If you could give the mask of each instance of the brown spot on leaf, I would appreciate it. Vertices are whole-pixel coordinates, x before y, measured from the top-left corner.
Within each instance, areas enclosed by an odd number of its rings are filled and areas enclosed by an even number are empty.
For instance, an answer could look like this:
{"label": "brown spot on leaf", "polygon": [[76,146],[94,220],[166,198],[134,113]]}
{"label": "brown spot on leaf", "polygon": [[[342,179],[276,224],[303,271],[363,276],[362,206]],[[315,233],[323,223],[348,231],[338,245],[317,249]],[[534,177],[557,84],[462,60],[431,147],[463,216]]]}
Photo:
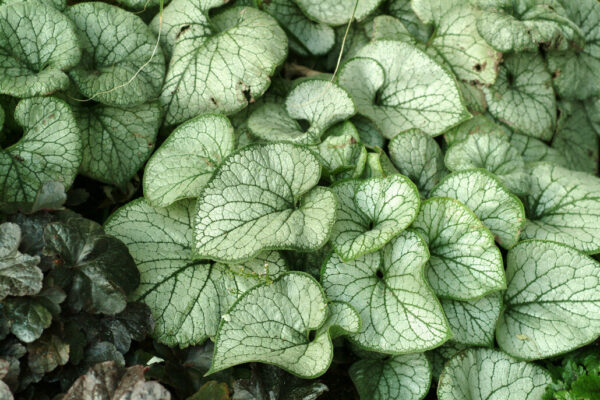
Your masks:
{"label": "brown spot on leaf", "polygon": [[177,34],[176,36],[176,40],[180,38],[180,36],[188,30],[190,29],[190,25],[183,25],[180,30]]}

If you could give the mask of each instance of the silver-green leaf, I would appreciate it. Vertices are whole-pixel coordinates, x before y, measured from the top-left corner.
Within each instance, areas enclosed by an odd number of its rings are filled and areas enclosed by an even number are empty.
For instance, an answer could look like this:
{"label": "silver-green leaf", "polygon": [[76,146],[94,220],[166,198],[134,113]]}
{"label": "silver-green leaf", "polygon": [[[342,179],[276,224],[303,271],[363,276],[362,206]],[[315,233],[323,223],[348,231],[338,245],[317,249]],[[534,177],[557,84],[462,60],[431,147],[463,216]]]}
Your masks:
{"label": "silver-green leaf", "polygon": [[234,134],[232,126],[227,117],[217,114],[205,114],[184,123],[174,130],[162,145],[152,156],[146,165],[143,182],[144,194],[149,203],[159,207],[165,207],[180,199],[197,197],[212,175],[214,171],[234,149]]}
{"label": "silver-green leaf", "polygon": [[495,291],[505,289],[506,285],[502,257],[499,250],[494,243],[494,237],[473,212],[460,202],[449,198],[434,197],[422,203],[420,212],[412,225],[424,238],[428,245],[431,256],[426,270],[428,279],[437,295],[441,297],[459,300],[470,300],[475,299]]}
{"label": "silver-green leaf", "polygon": [[335,219],[336,199],[331,189],[315,186],[319,182],[321,167],[316,157],[308,149],[295,145],[278,143],[274,144],[248,146],[230,155],[216,171],[199,198],[196,212],[194,253],[196,258],[206,258],[227,262],[236,262],[250,259],[263,250],[274,249],[317,250],[327,242]]}
{"label": "silver-green leaf", "polygon": [[499,345],[505,352],[521,359],[531,360],[545,358],[564,353],[590,343],[600,336],[600,264],[593,259],[567,246],[552,242],[533,240],[522,242],[509,251],[507,258],[507,272],[508,287],[504,297],[505,308],[498,324],[496,335]]}
{"label": "silver-green leaf", "polygon": [[410,225],[418,213],[420,202],[418,190],[409,179],[401,175],[393,175],[383,178],[373,178],[366,180],[346,180],[331,187],[338,199],[337,212],[337,218],[332,230],[332,246],[342,260],[349,261],[365,254],[379,250],[387,243]]}
{"label": "silver-green leaf", "polygon": [[[273,282],[260,285],[249,290],[240,297],[222,317],[215,343],[215,350],[209,374],[240,364],[253,361],[274,364],[302,378],[312,378],[320,376],[328,369],[333,357],[333,347],[329,330],[333,328],[338,334],[342,332],[349,333],[356,332],[360,327],[360,318],[346,305],[341,305],[335,314],[333,307],[328,307],[324,292],[316,280],[307,274],[299,272],[291,272],[281,276]],[[343,318],[336,317],[341,310]],[[314,339],[309,336],[314,332]]]}
{"label": "silver-green leaf", "polygon": [[539,366],[517,360],[497,350],[471,348],[454,356],[445,366],[440,377],[437,392],[439,400],[454,400],[459,399],[480,400],[501,399],[522,400],[540,400],[544,394],[547,387],[552,381],[550,374]]}
{"label": "silver-green leaf", "polygon": [[424,267],[429,255],[423,239],[415,232],[405,231],[392,241],[380,252],[368,254],[345,264],[335,253],[328,259],[322,269],[322,284],[329,298],[350,303],[360,314],[362,321],[362,328],[358,334],[350,336],[350,340],[365,349],[392,354],[398,354],[421,351],[437,347],[450,338],[451,334],[440,304],[424,277]]}
{"label": "silver-green leaf", "polygon": [[376,9],[383,0],[294,0],[306,15],[310,18],[328,25],[336,26],[348,23],[351,19],[363,20]]}

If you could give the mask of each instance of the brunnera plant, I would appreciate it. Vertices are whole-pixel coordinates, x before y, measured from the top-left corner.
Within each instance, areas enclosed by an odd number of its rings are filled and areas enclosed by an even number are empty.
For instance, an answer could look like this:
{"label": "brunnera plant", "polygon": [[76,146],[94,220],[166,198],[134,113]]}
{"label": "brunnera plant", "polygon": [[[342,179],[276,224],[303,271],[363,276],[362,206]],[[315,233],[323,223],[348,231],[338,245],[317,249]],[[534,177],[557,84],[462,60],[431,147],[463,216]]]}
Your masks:
{"label": "brunnera plant", "polygon": [[[272,364],[300,378],[315,379],[327,372],[338,349],[353,350],[346,369],[361,399],[420,399],[436,391],[440,400],[501,398],[540,399],[553,378],[536,360],[559,356],[596,341],[600,335],[600,211],[599,147],[600,117],[600,4],[595,0],[170,0],[118,0],[116,5],[98,1],[0,0],[0,204],[4,210],[32,210],[53,181],[69,189],[78,173],[107,185],[124,186],[136,176],[142,181],[143,195],[117,209],[104,223],[103,230],[126,245],[139,274],[139,283],[128,290],[128,300],[146,304],[154,320],[153,339],[166,346],[183,348],[214,342],[209,375],[249,362]],[[0,296],[29,296],[39,292],[42,277],[35,260],[13,246],[0,247]],[[115,300],[99,298],[94,309],[113,309]],[[18,234],[13,225],[0,226],[15,241]]]}

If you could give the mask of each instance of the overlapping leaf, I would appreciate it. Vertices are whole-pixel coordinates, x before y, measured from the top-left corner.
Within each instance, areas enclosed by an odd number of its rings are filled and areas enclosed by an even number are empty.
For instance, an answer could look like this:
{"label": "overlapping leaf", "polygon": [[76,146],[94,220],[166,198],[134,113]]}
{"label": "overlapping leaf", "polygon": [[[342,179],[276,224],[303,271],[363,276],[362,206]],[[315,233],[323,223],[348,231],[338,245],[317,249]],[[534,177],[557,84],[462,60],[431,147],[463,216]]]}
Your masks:
{"label": "overlapping leaf", "polygon": [[36,256],[31,256],[18,251],[21,240],[21,231],[18,225],[11,223],[4,223],[0,225],[0,300],[2,300],[7,296],[19,296],[32,295],[37,293],[41,290],[43,275],[41,271],[37,266],[39,264],[40,258]]}
{"label": "overlapping leaf", "polygon": [[357,130],[351,122],[347,121],[333,127],[327,131],[325,139],[319,145],[314,148],[319,157],[324,169],[324,175],[328,177],[331,181],[341,180],[347,178],[357,178],[363,173],[368,155],[364,145],[361,142]]}
{"label": "overlapping leaf", "polygon": [[431,255],[426,271],[429,282],[438,296],[460,300],[472,300],[494,291],[504,289],[506,285],[501,255],[499,249],[495,246],[493,236],[477,217],[468,208],[458,201],[448,198],[434,197],[422,203],[420,212],[412,225],[423,237],[427,243]]}
{"label": "overlapping leaf", "polygon": [[600,335],[600,264],[594,260],[565,245],[544,241],[533,240],[520,243],[507,254],[507,272],[508,287],[504,297],[505,309],[498,324],[496,336],[500,347],[508,353],[518,358],[530,360],[544,358],[564,353],[593,341]]}
{"label": "overlapping leaf", "polygon": [[382,0],[361,0],[357,1],[353,0],[294,0],[306,15],[312,19],[330,25],[335,26],[345,24],[352,19],[363,20],[378,7]]}
{"label": "overlapping leaf", "polygon": [[180,199],[197,197],[212,175],[215,169],[219,166],[226,156],[234,150],[234,132],[229,120],[224,116],[216,114],[206,114],[186,122],[178,127],[152,156],[145,169],[143,185],[145,198],[152,204],[158,206],[167,206]]}
{"label": "overlapping leaf", "polygon": [[470,116],[463,104],[456,82],[450,74],[421,51],[410,44],[398,41],[378,40],[364,46],[357,54],[358,58],[351,59],[340,69],[338,81],[354,98],[358,113],[370,119],[385,137],[391,138],[399,132],[413,128],[417,128],[432,136],[437,136]]}
{"label": "overlapping leaf", "polygon": [[262,250],[276,249],[316,250],[325,244],[329,237],[335,218],[336,200],[332,190],[322,187],[315,187],[319,180],[321,167],[316,157],[307,149],[291,144],[270,144],[248,146],[229,156],[216,171],[199,198],[195,219],[194,252],[196,258],[207,258],[228,262],[235,262],[250,259]]}
{"label": "overlapping leaf", "polygon": [[328,297],[335,300],[349,302],[360,314],[362,321],[362,327],[359,333],[349,338],[361,347],[369,350],[394,354],[422,351],[438,346],[447,340],[450,336],[448,325],[439,303],[424,277],[424,266],[428,258],[428,250],[422,239],[413,231],[406,231],[394,239],[380,252],[368,254],[345,264],[336,254],[332,255],[324,265],[322,272],[322,283]]}

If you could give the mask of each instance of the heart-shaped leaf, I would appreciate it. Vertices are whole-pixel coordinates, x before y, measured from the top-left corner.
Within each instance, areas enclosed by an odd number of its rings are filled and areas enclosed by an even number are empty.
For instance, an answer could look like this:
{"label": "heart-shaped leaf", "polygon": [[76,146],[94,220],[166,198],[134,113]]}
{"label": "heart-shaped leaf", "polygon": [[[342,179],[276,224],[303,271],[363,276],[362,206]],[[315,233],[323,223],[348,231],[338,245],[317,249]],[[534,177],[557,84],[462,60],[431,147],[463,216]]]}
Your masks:
{"label": "heart-shaped leaf", "polygon": [[105,225],[106,231],[123,241],[128,246],[140,272],[140,284],[132,296],[135,300],[144,302],[150,309],[155,321],[154,339],[167,345],[185,347],[203,342],[206,338],[215,336],[221,316],[242,293],[259,283],[272,280],[287,268],[277,252],[265,253],[241,266],[213,264],[208,261],[195,261],[191,259],[192,239],[193,235],[192,222],[195,204],[189,200],[182,200],[166,208],[154,208],[141,198],[128,204],[112,215]]}
{"label": "heart-shaped leaf", "polygon": [[269,77],[286,56],[287,40],[285,33],[271,16],[256,9],[245,7],[235,7],[225,11],[210,20],[212,27],[217,33],[209,35],[185,25],[179,29],[178,35],[160,99],[166,113],[166,124],[178,124],[198,114],[211,111],[229,114],[239,111],[265,92],[270,83]]}
{"label": "heart-shaped leaf", "polygon": [[552,381],[550,374],[542,368],[533,364],[519,361],[499,351],[488,349],[477,349],[473,348],[460,353],[452,358],[445,366],[440,377],[437,393],[440,400],[450,400],[463,399],[480,400],[509,398],[513,400],[534,400],[541,399],[544,394],[546,388]]}
{"label": "heart-shaped leaf", "polygon": [[398,134],[389,142],[389,152],[391,160],[396,168],[403,174],[410,178],[417,186],[423,196],[427,196],[433,188],[447,172],[444,163],[444,159],[440,148],[435,140],[421,131],[412,129]]}
{"label": "heart-shaped leaf", "polygon": [[290,272],[270,283],[257,286],[249,290],[240,297],[223,317],[217,335],[212,365],[209,374],[240,364],[253,361],[262,362],[276,365],[301,378],[313,378],[321,375],[328,369],[333,357],[333,348],[330,329],[335,327],[336,333],[354,333],[360,329],[360,317],[347,304],[337,303],[332,307],[327,307],[327,299],[317,281],[309,275],[301,272]]}
{"label": "heart-shaped leaf", "polygon": [[462,344],[474,346],[483,346],[492,347],[494,343],[494,337],[496,325],[502,308],[502,296],[500,292],[496,292],[478,299],[467,301],[462,301],[446,299],[442,299],[441,303],[452,333],[452,341]]}
{"label": "heart-shaped leaf", "polygon": [[167,139],[149,160],[145,169],[143,184],[145,197],[149,203],[161,207],[165,207],[180,199],[197,197],[223,159],[234,150],[234,134],[232,126],[227,117],[217,114],[206,114],[186,122],[173,131]]}
{"label": "heart-shaped leaf", "polygon": [[321,167],[317,159],[309,150],[294,144],[273,144],[248,146],[230,155],[216,171],[199,198],[195,219],[194,252],[196,258],[207,258],[227,262],[246,261],[266,249],[316,250],[327,242],[335,219],[336,199],[332,191],[323,187],[315,187],[319,180]]}
{"label": "heart-shaped leaf", "polygon": [[596,177],[585,173],[573,171],[558,166],[545,163],[538,163],[531,168],[531,190],[525,201],[528,220],[521,234],[522,239],[540,239],[554,241],[568,245],[586,253],[594,254],[600,252],[600,180]]}
{"label": "heart-shaped leaf", "polygon": [[531,360],[549,357],[567,352],[591,342],[600,336],[600,264],[591,258],[582,254],[567,246],[551,242],[533,240],[522,242],[509,251],[507,258],[507,273],[508,287],[504,297],[505,308],[498,324],[496,336],[500,347],[509,354],[522,359]]}
{"label": "heart-shaped leaf", "polygon": [[14,117],[16,121],[24,130],[24,135],[17,143],[0,151],[0,203],[33,203],[37,196],[38,192],[46,182],[59,182],[66,188],[70,187],[77,173],[82,158],[80,134],[74,117],[68,105],[62,101],[52,97],[23,99],[16,107]]}
{"label": "heart-shaped leaf", "polygon": [[83,156],[80,173],[102,182],[123,187],[142,166],[153,150],[158,130],[161,124],[161,112],[158,102],[138,105],[130,108],[122,108],[98,104],[91,107],[74,107],[74,113],[81,136],[83,148]]}
{"label": "heart-shaped leaf", "polygon": [[349,370],[350,376],[362,400],[385,400],[392,399],[415,400],[423,399],[427,393],[431,383],[431,369],[428,361],[424,354],[412,354],[410,355],[397,356],[384,360],[361,360],[353,364]]}
{"label": "heart-shaped leaf", "polygon": [[388,242],[409,226],[417,215],[420,203],[418,190],[409,179],[401,175],[394,175],[383,178],[372,178],[368,180],[346,180],[331,187],[338,199],[337,212],[337,218],[332,231],[332,246],[343,261],[349,261],[367,253],[371,253],[380,249]]}
{"label": "heart-shaped leaf", "polygon": [[452,2],[444,0],[411,0],[411,6],[423,23],[433,26],[433,34],[428,38],[426,46],[429,54],[447,64],[458,78],[465,81],[474,81],[487,85],[495,83],[499,64],[502,54],[491,47],[480,35],[477,30],[477,23],[480,18],[477,10],[466,1]]}
{"label": "heart-shaped leaf", "polygon": [[506,287],[502,258],[499,249],[495,246],[493,236],[477,217],[468,208],[458,201],[448,198],[434,197],[422,203],[420,212],[412,225],[423,237],[427,243],[431,256],[426,270],[429,282],[438,296],[460,300],[471,300]]}
{"label": "heart-shaped leaf", "polygon": [[494,85],[483,88],[490,113],[496,118],[518,132],[544,140],[551,140],[556,120],[556,109],[555,98],[550,75],[547,70],[543,58],[539,55],[533,55],[525,53],[516,53],[505,57],[503,63],[499,69],[498,77]]}
{"label": "heart-shaped leaf", "polygon": [[36,1],[10,3],[0,6],[0,93],[6,94],[17,97],[29,97],[41,95],[46,95],[59,90],[66,89],[69,83],[69,77],[63,72],[74,67],[79,63],[81,56],[76,32],[74,26],[65,15],[51,7]]}
{"label": "heart-shaped leaf", "polygon": [[118,106],[130,106],[137,105],[158,97],[165,75],[165,64],[163,52],[157,45],[157,40],[143,20],[134,14],[115,6],[100,2],[84,2],[70,7],[65,11],[78,28],[79,40],[83,49],[82,63],[70,71],[70,76],[81,93],[86,96],[104,104]]}
{"label": "heart-shaped leaf", "polygon": [[432,136],[437,136],[470,116],[463,104],[456,82],[450,74],[420,50],[409,44],[398,41],[381,40],[372,42],[362,48],[356,55],[361,58],[350,59],[339,71],[338,83],[351,94],[356,103],[358,113],[370,119],[385,137],[392,138],[399,132],[413,128],[417,128]]}
{"label": "heart-shaped leaf", "polygon": [[[257,109],[248,119],[248,128],[255,137],[270,141],[286,141],[307,144],[314,144],[319,143],[321,137],[327,129],[336,123],[347,119],[355,113],[355,106],[348,93],[336,84],[328,81],[318,80],[308,80],[297,85],[289,94],[285,102],[285,107],[274,103],[268,103]],[[309,127],[304,129],[297,120],[306,121]]]}
{"label": "heart-shaped leaf", "polygon": [[440,184],[431,192],[431,196],[447,197],[456,199],[471,209],[474,213],[492,233],[499,244],[506,249],[511,248],[517,243],[526,220],[524,208],[520,200],[506,189],[493,175],[484,170],[467,170],[451,174],[444,178]]}
{"label": "heart-shaped leaf", "polygon": [[421,237],[412,231],[406,231],[394,239],[380,252],[368,254],[346,264],[334,253],[325,263],[322,270],[322,283],[328,297],[338,301],[347,301],[359,312],[362,322],[362,327],[359,333],[349,338],[363,349],[391,354],[399,354],[427,350],[438,346],[447,340],[451,334],[439,302],[424,278],[424,266],[428,258],[427,248]]}

